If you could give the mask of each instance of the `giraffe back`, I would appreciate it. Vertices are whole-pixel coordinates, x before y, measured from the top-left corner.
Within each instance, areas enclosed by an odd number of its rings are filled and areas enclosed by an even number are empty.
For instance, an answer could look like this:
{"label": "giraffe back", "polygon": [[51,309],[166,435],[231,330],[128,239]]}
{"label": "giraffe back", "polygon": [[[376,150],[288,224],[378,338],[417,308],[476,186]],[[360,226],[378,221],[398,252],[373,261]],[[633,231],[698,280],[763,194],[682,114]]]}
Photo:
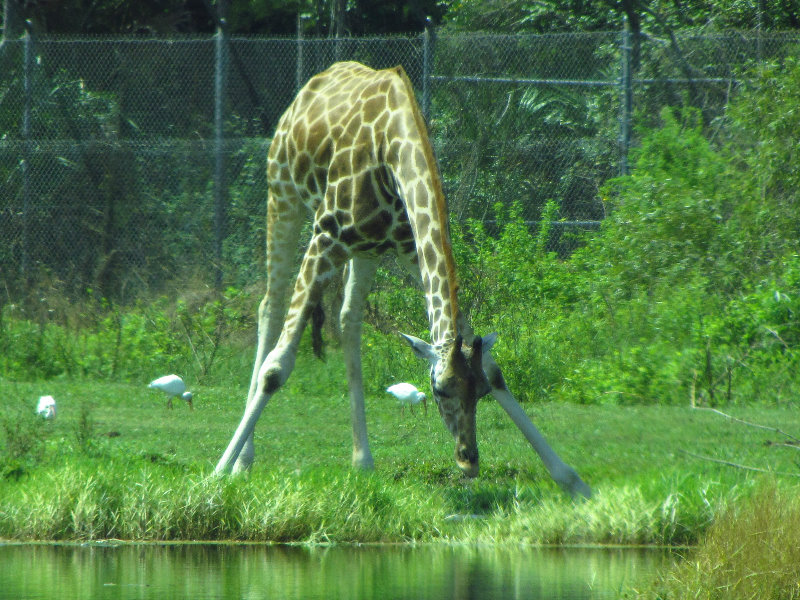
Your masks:
{"label": "giraffe back", "polygon": [[410,82],[402,67],[377,71],[355,62],[338,63],[310,79],[281,118],[269,151],[268,174],[274,204],[302,201],[315,215],[315,231],[329,233],[348,255],[358,251],[382,252],[394,247],[417,263],[416,249],[418,244],[424,281],[427,271],[444,282],[450,306],[456,307],[456,282],[448,227],[446,203],[436,162],[425,124]]}

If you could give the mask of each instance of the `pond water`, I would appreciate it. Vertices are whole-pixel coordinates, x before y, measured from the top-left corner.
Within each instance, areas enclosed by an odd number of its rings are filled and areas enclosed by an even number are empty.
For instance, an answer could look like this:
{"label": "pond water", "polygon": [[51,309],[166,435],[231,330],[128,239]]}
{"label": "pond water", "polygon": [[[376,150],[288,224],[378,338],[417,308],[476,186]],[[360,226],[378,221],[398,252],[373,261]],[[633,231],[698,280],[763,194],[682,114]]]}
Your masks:
{"label": "pond water", "polygon": [[76,545],[0,544],[0,598],[17,600],[162,599],[178,598],[231,600],[271,598],[290,599],[384,600],[401,599],[469,599],[473,598],[571,600],[618,599],[629,586],[646,583],[671,558],[659,551],[569,549],[565,550],[509,549],[439,546],[409,548],[404,546],[308,548],[304,547],[193,544],[171,545]]}

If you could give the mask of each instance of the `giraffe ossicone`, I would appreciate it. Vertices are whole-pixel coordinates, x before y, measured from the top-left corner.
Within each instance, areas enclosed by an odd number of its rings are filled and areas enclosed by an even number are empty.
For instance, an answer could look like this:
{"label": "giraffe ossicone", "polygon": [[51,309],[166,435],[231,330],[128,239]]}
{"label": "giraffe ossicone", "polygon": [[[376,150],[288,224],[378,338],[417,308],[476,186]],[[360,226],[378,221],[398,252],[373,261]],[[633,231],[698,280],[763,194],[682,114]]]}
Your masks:
{"label": "giraffe ossicone", "polygon": [[[501,373],[489,352],[496,336],[476,337],[458,309],[456,274],[448,227],[448,212],[434,153],[412,86],[402,66],[377,71],[355,62],[342,62],[309,79],[280,119],[268,153],[267,246],[267,291],[259,309],[256,360],[244,414],[216,469],[216,473],[247,470],[254,459],[253,429],[269,398],[285,383],[293,368],[303,329],[319,303],[326,283],[345,267],[344,297],[340,317],[342,343],[350,393],[354,465],[365,469],[374,467],[367,436],[360,349],[363,308],[381,255],[391,249],[419,280],[425,295],[431,343],[404,335],[416,354],[430,361],[432,393],[444,423],[455,439],[455,461],[467,476],[477,476],[479,467],[476,427],[477,400],[490,391],[539,453],[554,479],[571,494],[589,496],[589,488],[552,450],[507,389]],[[292,270],[299,234],[309,212],[313,217],[312,235],[296,277]],[[293,277],[294,286],[288,306],[286,300]]]}

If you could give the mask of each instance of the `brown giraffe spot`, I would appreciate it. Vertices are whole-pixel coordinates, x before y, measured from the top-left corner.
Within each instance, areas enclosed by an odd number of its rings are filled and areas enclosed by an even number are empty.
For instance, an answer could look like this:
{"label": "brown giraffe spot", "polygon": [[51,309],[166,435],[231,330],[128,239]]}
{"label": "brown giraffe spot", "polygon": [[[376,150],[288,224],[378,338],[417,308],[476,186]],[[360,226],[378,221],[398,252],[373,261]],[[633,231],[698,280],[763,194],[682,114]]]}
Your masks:
{"label": "brown giraffe spot", "polygon": [[326,256],[322,256],[317,260],[316,272],[316,276],[318,277],[323,274],[327,274],[334,269],[333,263]]}
{"label": "brown giraffe spot", "polygon": [[376,249],[380,243],[373,241],[369,242],[361,242],[357,243],[353,246],[353,250],[359,252],[365,252]]}
{"label": "brown giraffe spot", "polygon": [[410,223],[406,222],[395,228],[392,234],[393,239],[397,241],[402,241],[407,240],[413,237],[411,228]]}
{"label": "brown giraffe spot", "polygon": [[344,128],[341,124],[336,124],[331,127],[330,132],[330,137],[334,140],[339,140],[342,136],[344,132]]}
{"label": "brown giraffe spot", "polygon": [[293,173],[293,179],[298,182],[302,182],[305,181],[305,177],[309,170],[311,163],[311,158],[307,153],[303,152],[298,154],[295,159],[292,169]]}
{"label": "brown giraffe spot", "polygon": [[382,254],[391,249],[395,248],[394,243],[390,240],[385,240],[376,247],[376,254]]}
{"label": "brown giraffe spot", "polygon": [[347,246],[351,246],[362,239],[358,232],[356,231],[355,227],[351,225],[342,229],[338,239]]}
{"label": "brown giraffe spot", "polygon": [[304,89],[312,93],[307,95],[313,96],[323,88],[326,83],[324,79],[312,78],[308,83]]}
{"label": "brown giraffe spot", "polygon": [[393,112],[398,111],[404,99],[402,93],[398,90],[397,86],[392,85],[389,89],[386,95],[386,101],[389,109]]}
{"label": "brown giraffe spot", "polygon": [[415,166],[418,172],[423,173],[427,170],[427,164],[424,153],[422,152],[420,148],[416,148],[414,155]]}
{"label": "brown giraffe spot", "polygon": [[422,255],[425,260],[425,267],[429,270],[431,270],[437,259],[436,248],[434,248],[432,243],[427,242],[422,252]]}
{"label": "brown giraffe spot", "polygon": [[[408,159],[408,157],[401,154],[400,174],[400,179],[408,184],[416,179],[416,171],[412,163]],[[401,152],[406,152],[406,148],[404,145]],[[411,188],[415,194],[416,196],[416,188]],[[418,202],[418,199],[414,200]]]}
{"label": "brown giraffe spot", "polygon": [[[401,154],[402,147],[402,143],[398,140],[393,140],[394,141],[389,141],[389,145],[386,151],[386,162],[389,164],[395,164],[399,162]],[[392,140],[388,135],[387,136],[387,140]]]}
{"label": "brown giraffe spot", "polygon": [[387,124],[390,118],[391,114],[388,110],[384,109],[374,120],[373,125],[373,130],[376,132],[384,132]]}
{"label": "brown giraffe spot", "polygon": [[334,243],[331,237],[327,235],[320,235],[315,237],[311,245],[310,250],[313,250],[312,254],[318,255],[324,253],[326,249],[330,247]]}
{"label": "brown giraffe spot", "polygon": [[333,143],[330,138],[326,138],[316,149],[313,156],[314,163],[318,165],[327,166],[331,161],[333,153]]}
{"label": "brown giraffe spot", "polygon": [[327,109],[328,113],[340,106],[348,105],[352,104],[349,99],[349,94],[346,92],[341,92],[331,96],[327,98]]}
{"label": "brown giraffe spot", "polygon": [[338,209],[334,211],[334,215],[338,224],[342,227],[351,226],[353,223],[352,214],[344,210]]}
{"label": "brown giraffe spot", "polygon": [[385,210],[378,213],[370,219],[363,223],[359,228],[362,233],[370,239],[379,240],[385,239],[389,228],[393,221],[391,213]]}
{"label": "brown giraffe spot", "polygon": [[308,132],[305,123],[302,121],[297,121],[294,126],[292,132],[292,136],[298,150],[305,150],[307,146],[307,138]]}
{"label": "brown giraffe spot", "polygon": [[430,224],[430,216],[425,213],[420,213],[416,219],[417,239],[425,239],[428,235]]}
{"label": "brown giraffe spot", "polygon": [[354,143],[361,128],[362,128],[363,124],[362,118],[360,114],[354,114],[345,126],[345,129],[341,141],[350,144]]}
{"label": "brown giraffe spot", "polygon": [[415,187],[415,207],[422,209],[427,209],[429,206],[429,198],[428,189],[420,180]]}
{"label": "brown giraffe spot", "polygon": [[318,185],[317,180],[313,172],[309,172],[306,178],[305,186],[308,191],[310,195],[315,196],[319,193],[319,189]]}
{"label": "brown giraffe spot", "polygon": [[386,107],[386,102],[384,97],[380,95],[376,95],[364,101],[362,110],[364,117],[364,121],[371,123],[375,122],[380,114],[383,112]]}
{"label": "brown giraffe spot", "polygon": [[443,297],[449,298],[450,294],[450,288],[448,280],[446,278],[442,280],[441,279],[441,283],[439,287],[439,294]]}
{"label": "brown giraffe spot", "polygon": [[328,253],[332,260],[333,260],[340,264],[344,262],[349,258],[349,253],[347,249],[340,243],[336,243],[329,249]]}
{"label": "brown giraffe spot", "polygon": [[364,146],[357,147],[352,150],[351,155],[352,173],[357,174],[362,173],[366,168],[370,161],[370,159],[367,148]]}
{"label": "brown giraffe spot", "polygon": [[287,143],[280,143],[278,146],[278,150],[276,156],[276,160],[280,163],[286,165],[288,161]]}
{"label": "brown giraffe spot", "polygon": [[325,232],[330,234],[334,238],[338,237],[339,230],[339,226],[334,215],[329,213],[321,217],[315,228],[315,233]]}

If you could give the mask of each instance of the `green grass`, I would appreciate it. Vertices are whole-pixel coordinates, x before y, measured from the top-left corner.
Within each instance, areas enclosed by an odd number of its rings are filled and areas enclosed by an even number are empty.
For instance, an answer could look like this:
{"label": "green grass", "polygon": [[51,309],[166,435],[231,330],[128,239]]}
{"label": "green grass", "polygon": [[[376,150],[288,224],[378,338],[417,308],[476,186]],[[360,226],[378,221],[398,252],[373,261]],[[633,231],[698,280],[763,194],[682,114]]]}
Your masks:
{"label": "green grass", "polygon": [[[402,416],[389,394],[368,394],[367,411],[376,470],[371,473],[354,472],[349,465],[351,446],[348,399],[340,359],[333,351],[325,364],[301,354],[291,381],[268,404],[256,429],[257,461],[248,478],[210,477],[241,416],[249,373],[242,372],[242,387],[195,387],[195,411],[181,403],[168,412],[162,395],[139,384],[55,380],[44,383],[0,382],[4,479],[0,480],[0,538],[66,540],[114,538],[137,540],[225,539],[304,543],[441,541],[504,544],[695,544],[717,516],[739,505],[768,476],[697,459],[683,451],[782,472],[797,472],[797,450],[764,445],[780,436],[685,407],[633,406],[584,406],[554,403],[525,405],[527,411],[561,455],[594,489],[590,502],[572,502],[550,480],[539,459],[500,408],[490,401],[481,402],[478,416],[481,474],[475,481],[462,478],[452,460],[453,444],[435,411]],[[800,414],[787,408],[737,407],[727,409],[738,417],[800,433]],[[47,393],[58,399],[58,418],[50,423],[31,416],[38,396]],[[795,480],[785,477],[783,485],[797,491]]]}

